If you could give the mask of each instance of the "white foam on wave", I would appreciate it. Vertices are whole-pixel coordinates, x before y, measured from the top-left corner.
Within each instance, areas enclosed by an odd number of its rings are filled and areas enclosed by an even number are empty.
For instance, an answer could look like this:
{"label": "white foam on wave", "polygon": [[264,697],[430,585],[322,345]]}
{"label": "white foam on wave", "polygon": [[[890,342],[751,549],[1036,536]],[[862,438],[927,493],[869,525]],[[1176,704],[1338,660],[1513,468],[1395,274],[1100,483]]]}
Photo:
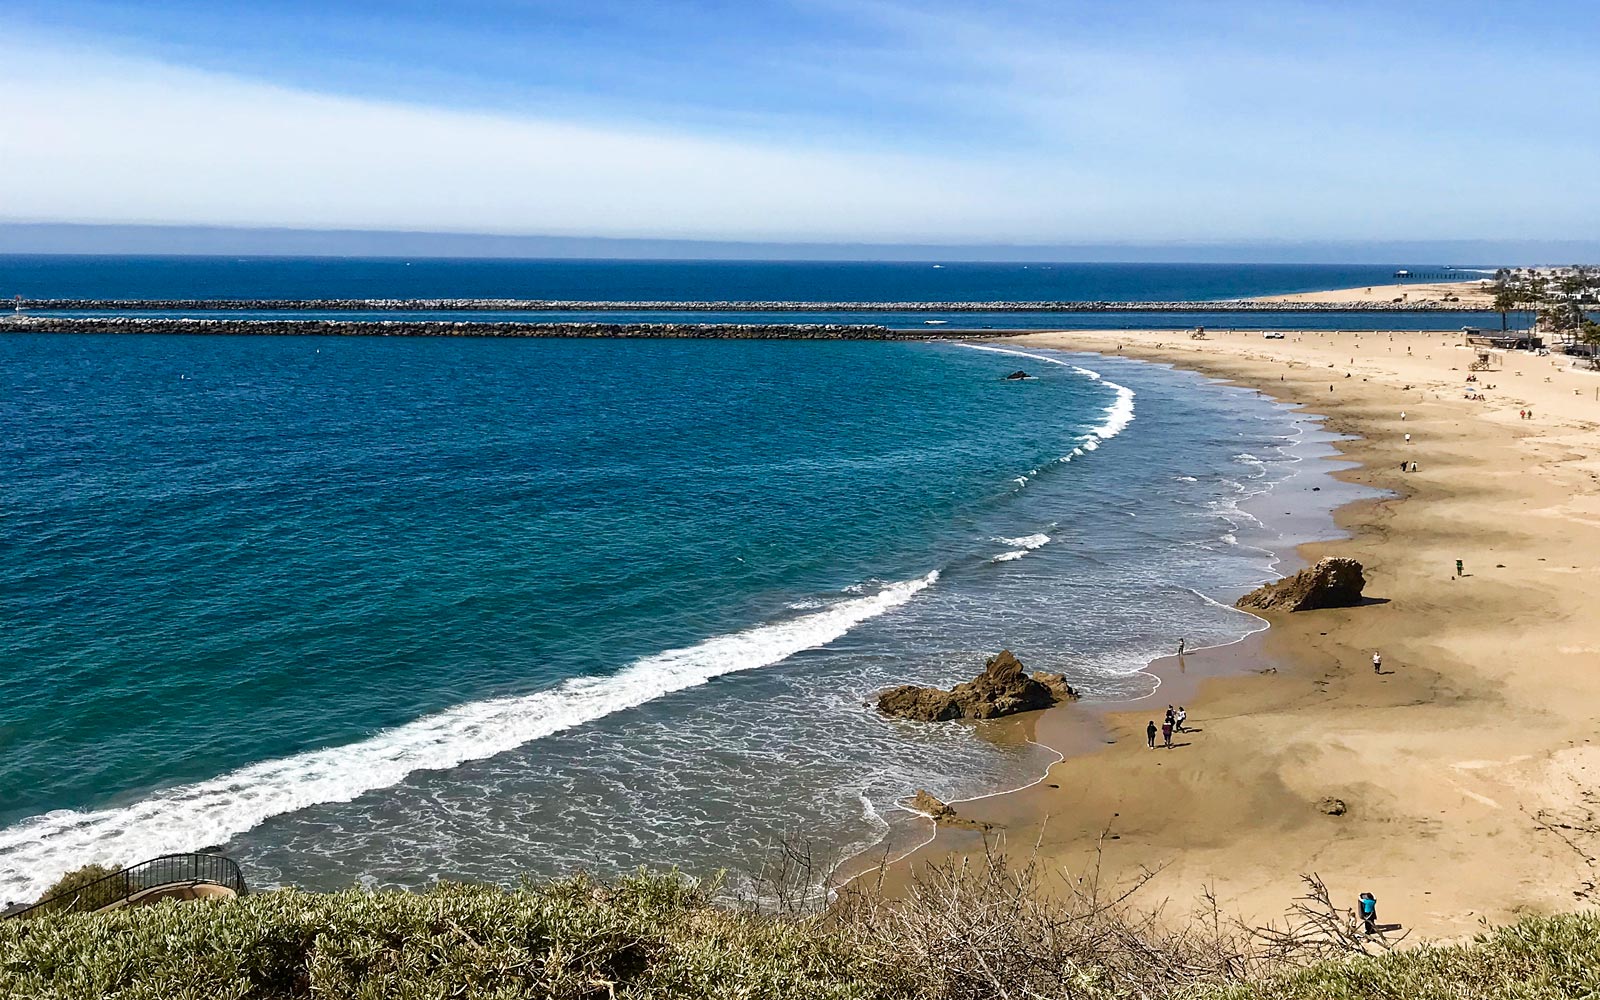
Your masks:
{"label": "white foam on wave", "polygon": [[1004,537],[997,537],[992,540],[1005,544],[1018,547],[1024,550],[1034,550],[1042,547],[1051,541],[1051,536],[1043,533],[1035,533],[1030,535],[1012,538]]}
{"label": "white foam on wave", "polygon": [[964,344],[960,345],[971,349],[1022,357],[1066,367],[1081,375],[1101,383],[1115,391],[1117,397],[1103,410],[1103,421],[1084,435],[1077,450],[1062,460],[1067,461],[1085,451],[1095,450],[1101,442],[1109,440],[1119,434],[1133,421],[1135,414],[1134,391],[1127,387],[1107,380],[1100,373],[1080,366],[1062,358],[988,345]]}
{"label": "white foam on wave", "polygon": [[1028,550],[1013,550],[1000,553],[993,557],[991,561],[995,563],[999,563],[1013,561],[1022,558],[1028,554]]}
{"label": "white foam on wave", "polygon": [[887,584],[874,594],[842,601],[814,614],[707,639],[695,645],[646,656],[607,676],[572,678],[546,691],[468,703],[379,733],[361,742],[311,751],[251,765],[215,778],[161,790],[131,805],[94,811],[61,810],[31,817],[0,831],[0,899],[32,900],[66,871],[91,863],[128,864],[163,854],[223,843],[270,818],[319,804],[351,801],[368,791],[393,786],[417,771],[446,769],[506,752],[524,744],[704,683],[718,676],[774,665],[797,653],[836,641],[857,625],[904,604],[939,579],[936,570],[921,578]]}

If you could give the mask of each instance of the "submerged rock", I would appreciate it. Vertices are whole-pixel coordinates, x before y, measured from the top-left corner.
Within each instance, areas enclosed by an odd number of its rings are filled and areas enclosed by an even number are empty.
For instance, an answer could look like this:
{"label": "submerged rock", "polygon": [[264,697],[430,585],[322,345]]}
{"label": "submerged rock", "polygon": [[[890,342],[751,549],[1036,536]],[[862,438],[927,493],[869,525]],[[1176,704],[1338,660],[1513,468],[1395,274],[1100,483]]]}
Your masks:
{"label": "submerged rock", "polygon": [[1059,702],[1076,700],[1078,696],[1061,674],[1038,673],[1029,677],[1020,662],[1008,649],[987,661],[983,672],[975,678],[948,691],[931,687],[904,685],[881,692],[877,705],[878,709],[888,715],[924,721],[945,721],[964,718],[987,719],[1047,708]]}
{"label": "submerged rock", "polygon": [[1326,557],[1315,564],[1275,583],[1265,585],[1239,599],[1235,604],[1239,609],[1270,611],[1297,611],[1356,606],[1361,603],[1365,580],[1362,566],[1357,560],[1341,557]]}
{"label": "submerged rock", "polygon": [[1023,380],[1030,377],[1024,370],[1018,370],[1004,376],[1004,380]]}

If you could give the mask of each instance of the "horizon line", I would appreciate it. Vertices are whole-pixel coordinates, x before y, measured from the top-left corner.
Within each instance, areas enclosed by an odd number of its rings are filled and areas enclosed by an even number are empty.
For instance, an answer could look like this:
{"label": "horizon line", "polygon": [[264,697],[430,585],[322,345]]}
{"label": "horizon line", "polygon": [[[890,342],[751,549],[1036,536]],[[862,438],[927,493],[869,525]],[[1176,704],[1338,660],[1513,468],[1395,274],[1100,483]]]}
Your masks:
{"label": "horizon line", "polygon": [[1503,240],[1489,239],[1422,240],[1288,239],[1085,240],[1050,243],[979,243],[770,241],[484,233],[446,231],[101,223],[0,222],[0,255],[94,256],[406,258],[427,259],[754,260],[840,262],[1340,264],[1393,264],[1437,261],[1440,267],[1478,268],[1498,266],[1600,263],[1600,239]]}

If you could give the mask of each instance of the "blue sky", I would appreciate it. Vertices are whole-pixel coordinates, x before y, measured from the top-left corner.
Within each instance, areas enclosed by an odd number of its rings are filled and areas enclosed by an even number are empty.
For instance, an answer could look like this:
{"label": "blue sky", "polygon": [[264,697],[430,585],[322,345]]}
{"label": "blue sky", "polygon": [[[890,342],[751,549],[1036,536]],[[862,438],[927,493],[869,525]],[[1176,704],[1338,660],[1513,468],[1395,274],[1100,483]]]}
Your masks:
{"label": "blue sky", "polygon": [[1591,3],[1182,3],[616,2],[107,2],[11,0],[0,11],[0,220],[398,229],[648,238],[961,243],[1205,240],[1577,239],[1600,233],[1600,18]]}

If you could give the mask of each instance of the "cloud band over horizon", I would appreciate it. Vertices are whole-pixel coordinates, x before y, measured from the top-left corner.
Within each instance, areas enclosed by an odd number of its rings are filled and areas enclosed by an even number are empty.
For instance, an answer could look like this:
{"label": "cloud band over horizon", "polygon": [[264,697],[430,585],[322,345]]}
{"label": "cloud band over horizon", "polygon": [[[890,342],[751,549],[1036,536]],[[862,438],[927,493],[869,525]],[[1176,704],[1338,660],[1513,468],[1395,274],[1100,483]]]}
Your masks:
{"label": "cloud band over horizon", "polygon": [[[609,84],[576,58],[472,77],[461,66],[494,49],[494,25],[441,24],[438,59],[408,49],[329,80],[326,53],[297,65],[277,46],[227,73],[215,45],[163,46],[111,18],[110,38],[82,27],[120,6],[71,3],[33,10],[24,2],[16,24],[0,14],[0,90],[8,107],[0,145],[0,221],[127,223],[747,241],[1051,244],[1092,241],[1584,239],[1600,229],[1600,146],[1580,67],[1497,68],[1493,40],[1452,27],[1396,45],[1370,45],[1367,23],[1384,9],[1354,3],[1338,19],[1313,5],[1225,5],[1214,18],[1228,30],[1196,34],[1180,4],[1150,4],[1148,18],[1097,24],[1022,2],[985,17],[974,7],[796,4],[780,38],[756,17],[700,53],[689,43],[653,48],[611,3],[609,22],[558,4],[486,5],[516,23],[529,50],[577,36],[617,50]],[[176,3],[148,29],[176,32],[213,5]],[[361,20],[372,49],[411,44],[424,26],[404,23],[386,39]],[[266,6],[318,35],[318,16],[289,3]],[[1584,40],[1578,7],[1552,3],[1547,14],[1574,15],[1574,45]],[[711,26],[712,6],[684,3],[684,18]],[[1414,29],[1405,16],[1389,15],[1393,30]]]}

